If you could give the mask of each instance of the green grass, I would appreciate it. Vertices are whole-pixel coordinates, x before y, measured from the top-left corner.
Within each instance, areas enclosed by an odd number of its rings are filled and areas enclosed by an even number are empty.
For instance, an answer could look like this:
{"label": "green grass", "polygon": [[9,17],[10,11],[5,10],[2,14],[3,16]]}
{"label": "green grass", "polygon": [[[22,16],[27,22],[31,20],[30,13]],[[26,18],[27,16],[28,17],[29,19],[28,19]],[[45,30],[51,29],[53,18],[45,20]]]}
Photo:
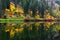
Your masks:
{"label": "green grass", "polygon": [[0,23],[17,23],[24,22],[24,19],[0,19]]}

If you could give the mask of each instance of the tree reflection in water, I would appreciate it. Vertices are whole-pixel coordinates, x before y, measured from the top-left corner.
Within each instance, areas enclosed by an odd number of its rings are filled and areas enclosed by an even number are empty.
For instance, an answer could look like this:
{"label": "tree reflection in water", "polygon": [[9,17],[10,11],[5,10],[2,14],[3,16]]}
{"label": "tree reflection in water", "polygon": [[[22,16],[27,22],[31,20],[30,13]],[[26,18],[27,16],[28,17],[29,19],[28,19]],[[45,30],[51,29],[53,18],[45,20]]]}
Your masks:
{"label": "tree reflection in water", "polygon": [[9,40],[7,39],[12,40],[54,40],[59,39],[60,35],[59,36],[60,32],[59,29],[60,31],[60,26],[59,28],[60,24],[59,26],[60,23],[56,22],[28,22],[26,23],[0,23],[0,40]]}

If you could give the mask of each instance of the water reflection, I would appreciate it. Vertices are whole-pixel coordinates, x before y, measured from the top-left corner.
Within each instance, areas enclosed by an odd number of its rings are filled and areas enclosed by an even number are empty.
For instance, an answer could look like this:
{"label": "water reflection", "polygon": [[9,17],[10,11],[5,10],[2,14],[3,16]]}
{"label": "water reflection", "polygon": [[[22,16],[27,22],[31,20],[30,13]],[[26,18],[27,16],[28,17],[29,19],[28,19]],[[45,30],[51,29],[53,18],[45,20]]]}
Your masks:
{"label": "water reflection", "polygon": [[59,40],[60,36],[60,24],[59,26],[60,23],[58,22],[23,22],[21,23],[0,23],[0,40],[9,40],[7,39],[12,40],[50,40],[48,39],[53,40],[59,39],[57,40]]}

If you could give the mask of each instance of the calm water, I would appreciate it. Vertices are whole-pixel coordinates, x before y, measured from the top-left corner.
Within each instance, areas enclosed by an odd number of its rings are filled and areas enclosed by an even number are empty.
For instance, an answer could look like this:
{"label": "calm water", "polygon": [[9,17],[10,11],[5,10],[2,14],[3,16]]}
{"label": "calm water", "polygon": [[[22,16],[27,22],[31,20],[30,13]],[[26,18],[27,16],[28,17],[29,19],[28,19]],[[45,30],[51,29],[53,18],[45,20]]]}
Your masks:
{"label": "calm water", "polygon": [[20,23],[0,23],[0,40],[60,40],[60,22],[22,22]]}

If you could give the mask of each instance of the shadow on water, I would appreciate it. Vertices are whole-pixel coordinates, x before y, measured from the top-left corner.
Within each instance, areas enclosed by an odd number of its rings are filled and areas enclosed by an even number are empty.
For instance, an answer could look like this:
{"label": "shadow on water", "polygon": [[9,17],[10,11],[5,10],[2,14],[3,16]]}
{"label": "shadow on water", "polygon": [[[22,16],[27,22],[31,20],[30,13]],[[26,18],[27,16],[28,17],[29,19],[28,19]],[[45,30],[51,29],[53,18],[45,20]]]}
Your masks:
{"label": "shadow on water", "polygon": [[19,23],[0,23],[0,40],[60,40],[60,24],[59,26],[60,23],[58,22],[23,22]]}

